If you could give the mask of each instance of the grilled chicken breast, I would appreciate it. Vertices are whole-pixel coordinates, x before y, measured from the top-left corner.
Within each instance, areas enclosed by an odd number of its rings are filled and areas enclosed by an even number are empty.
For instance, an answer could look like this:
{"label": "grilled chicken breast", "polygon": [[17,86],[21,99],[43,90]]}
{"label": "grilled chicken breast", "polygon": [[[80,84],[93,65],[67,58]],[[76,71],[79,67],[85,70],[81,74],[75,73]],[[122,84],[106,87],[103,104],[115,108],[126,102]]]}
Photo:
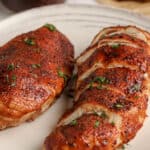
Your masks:
{"label": "grilled chicken breast", "polygon": [[74,54],[73,47],[69,40],[52,25],[51,24],[47,24],[42,27],[34,31],[20,35],[16,37],[0,48],[0,130],[11,126],[15,126],[25,121],[33,119],[48,108],[55,100],[61,93],[65,86],[72,73],[73,67],[73,62]]}
{"label": "grilled chicken breast", "polygon": [[76,64],[78,72],[77,73],[77,79],[76,83],[74,104],[73,108],[67,111],[60,120],[56,128],[46,139],[44,145],[44,150],[115,150],[121,147],[135,137],[138,130],[142,127],[146,114],[147,105],[149,94],[149,81],[150,39],[150,34],[143,30],[133,26],[119,26],[115,27],[104,28],[94,39],[91,44],[77,59]]}

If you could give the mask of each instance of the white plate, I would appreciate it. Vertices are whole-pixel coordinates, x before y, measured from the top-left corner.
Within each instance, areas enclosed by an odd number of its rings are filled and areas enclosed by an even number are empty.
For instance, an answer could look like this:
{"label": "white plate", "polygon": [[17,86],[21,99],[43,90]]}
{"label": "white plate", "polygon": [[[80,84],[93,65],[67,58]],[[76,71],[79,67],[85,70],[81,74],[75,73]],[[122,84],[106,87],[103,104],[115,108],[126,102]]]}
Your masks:
{"label": "white plate", "polygon": [[[55,24],[59,30],[66,34],[75,46],[75,51],[77,55],[87,47],[95,34],[101,29],[106,26],[119,25],[128,25],[130,24],[139,26],[144,28],[150,31],[150,20],[141,16],[119,9],[115,9],[104,6],[96,7],[98,6],[89,6],[67,5],[55,5],[53,6],[48,6],[40,8],[30,10],[20,14],[14,16],[4,21],[0,22],[0,45],[2,45],[16,35],[20,34],[24,32],[29,31],[38,27],[48,22]],[[67,100],[62,96],[50,109],[34,121],[29,123],[25,123],[17,127],[8,129],[0,132],[0,150],[40,150],[44,139],[48,134],[55,126],[59,118],[64,111],[67,106]],[[150,122],[150,118],[147,118],[143,128],[138,133],[135,139],[127,146],[127,150],[150,150],[150,141],[149,143],[150,135],[150,127],[149,129]]]}

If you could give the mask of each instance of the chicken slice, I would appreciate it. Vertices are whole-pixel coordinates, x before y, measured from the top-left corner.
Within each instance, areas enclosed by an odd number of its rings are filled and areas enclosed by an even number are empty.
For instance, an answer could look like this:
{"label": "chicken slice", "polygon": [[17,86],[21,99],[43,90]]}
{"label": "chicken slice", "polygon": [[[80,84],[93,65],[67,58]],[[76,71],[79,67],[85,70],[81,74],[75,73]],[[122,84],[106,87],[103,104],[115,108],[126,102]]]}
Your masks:
{"label": "chicken slice", "polygon": [[32,120],[40,114],[50,107],[50,106],[55,100],[62,92],[66,84],[72,73],[73,67],[73,58],[74,56],[73,47],[69,40],[52,25],[51,24],[47,24],[42,27],[34,31],[29,32],[18,36],[11,40],[0,48],[0,130],[11,126],[15,126],[23,122],[28,120]]}
{"label": "chicken slice", "polygon": [[99,32],[92,42],[88,49],[85,50],[77,59],[76,63],[77,71],[77,75],[75,91],[74,104],[72,108],[67,111],[60,119],[56,128],[46,139],[43,146],[44,150],[117,150],[134,138],[139,130],[143,125],[145,119],[148,102],[150,90],[150,81],[149,77],[150,73],[150,34],[142,29],[132,26],[117,26],[106,28]]}

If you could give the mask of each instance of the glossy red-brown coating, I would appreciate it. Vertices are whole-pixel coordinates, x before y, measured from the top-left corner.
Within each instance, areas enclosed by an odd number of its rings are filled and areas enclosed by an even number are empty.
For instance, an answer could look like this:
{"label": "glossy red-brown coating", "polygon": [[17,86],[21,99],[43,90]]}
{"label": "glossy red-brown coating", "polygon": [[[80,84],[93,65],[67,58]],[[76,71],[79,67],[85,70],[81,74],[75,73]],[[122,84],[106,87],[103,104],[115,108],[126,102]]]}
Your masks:
{"label": "glossy red-brown coating", "polygon": [[[120,116],[122,120],[121,126],[119,127],[120,131],[120,136],[119,136],[122,141],[120,145],[122,145],[122,143],[126,143],[130,141],[136,134],[141,127],[142,127],[145,116],[146,118],[146,114],[145,110],[147,109],[147,100],[148,102],[147,96],[145,96],[133,99],[130,99],[130,101],[125,101],[121,100],[117,101],[117,103],[123,104],[125,106],[122,108],[116,108],[115,106],[116,102],[117,98],[113,97],[109,99],[105,99],[102,101],[99,100],[95,101],[95,97],[97,96],[91,97],[85,101],[80,102],[76,103],[75,107],[74,107],[66,112],[62,117],[61,120],[66,118],[68,117],[74,112],[85,105],[99,107],[103,107],[109,110],[110,112],[114,112],[115,114]],[[114,144],[112,149],[116,149],[117,146]],[[114,123],[115,126],[117,126],[117,123],[113,122],[109,122],[112,123]],[[106,119],[109,119],[109,114]],[[93,108],[93,114],[95,114],[94,110]],[[103,103],[105,102],[103,101],[109,101],[107,102]],[[143,120],[139,121],[141,117],[141,119]],[[104,92],[106,91],[102,91],[100,92]],[[108,112],[106,111],[105,111],[106,113]],[[108,94],[107,92],[106,94]],[[109,96],[111,96],[110,94]],[[90,120],[89,121],[90,123]]]}
{"label": "glossy red-brown coating", "polygon": [[[149,94],[149,68],[150,48],[149,43],[150,37],[149,33],[133,26],[132,29],[136,29],[139,33],[137,37],[132,36],[124,33],[119,33],[112,36],[107,35],[99,39],[77,58],[77,79],[75,91],[75,99],[74,106],[65,113],[60,120],[56,130],[45,140],[44,150],[116,150],[134,138],[140,128],[141,128],[146,117],[146,111],[148,103]],[[125,30],[131,26],[124,27],[120,26],[115,27],[110,27],[110,33],[122,30]],[[99,130],[95,129],[96,128],[91,129],[94,117],[100,122]],[[103,136],[109,141],[104,148],[102,144],[97,145],[97,143],[103,143],[100,132],[103,132]],[[80,126],[80,119],[83,123],[82,126],[88,124],[86,129],[81,131],[78,126]],[[72,126],[69,123],[75,118],[79,124]],[[90,51],[91,47],[96,49],[95,51],[89,55],[85,55]],[[87,141],[83,140],[84,135],[89,137]],[[93,67],[94,65],[100,63],[103,65],[97,67]],[[86,142],[93,146],[86,148]],[[112,41],[119,44],[117,46],[112,45]],[[94,133],[99,136],[94,137],[93,134]],[[104,40],[106,44],[102,44]],[[98,116],[93,115],[99,113]],[[111,132],[113,128],[115,132]],[[101,116],[102,111],[104,116]],[[85,56],[86,60],[82,58]],[[102,46],[100,48],[98,44]],[[96,143],[92,143],[96,140]],[[104,126],[107,128],[102,128]],[[117,39],[117,41],[113,41]]]}
{"label": "glossy red-brown coating", "polygon": [[103,64],[105,66],[103,67],[110,65],[112,63],[124,64],[131,65],[134,67],[136,66],[140,69],[138,70],[144,70],[144,72],[147,68],[146,69],[147,63],[148,63],[146,59],[147,57],[147,51],[144,49],[131,47],[131,46],[124,45],[120,45],[118,48],[114,48],[108,45],[98,48],[85,62],[83,62],[78,68],[78,73],[79,75],[83,74],[83,73],[94,65],[94,64],[99,62]]}
{"label": "glossy red-brown coating", "polygon": [[[108,83],[103,85],[107,88],[109,88],[114,89],[121,92],[121,93],[125,95],[125,94],[129,97],[134,97],[132,96],[137,95],[137,92],[142,92],[140,91],[146,90],[145,81],[142,73],[138,71],[129,69],[129,68],[122,67],[118,68],[120,67],[116,68],[112,68],[106,69],[104,68],[98,69],[85,79],[81,81],[81,82],[78,88],[76,89],[76,93],[77,93],[85,89],[85,87],[89,85],[89,83],[93,82],[95,78],[100,77],[105,77],[108,81]],[[139,85],[140,88],[138,90],[134,90],[134,86],[136,85]],[[95,83],[97,83],[96,81]]]}
{"label": "glossy red-brown coating", "polygon": [[[83,105],[83,103],[87,104],[88,103],[102,106],[112,111],[113,112],[115,112],[121,116],[122,116],[122,120],[123,120],[121,129],[122,137],[125,142],[127,142],[135,136],[138,129],[142,126],[143,122],[144,121],[140,122],[139,119],[139,117],[144,118],[146,117],[146,113],[145,111],[147,107],[148,97],[144,95],[145,96],[137,97],[133,97],[129,99],[127,99],[123,96],[112,91],[102,90],[101,92],[97,92],[96,93],[97,89],[94,89],[89,92],[87,90],[85,102],[84,101],[84,97],[80,97],[82,98],[78,102],[81,103],[76,105]],[[123,105],[123,108],[118,108],[117,109],[116,104],[120,104]],[[134,111],[135,107],[137,110],[135,113]],[[133,111],[134,113],[129,113]],[[83,102],[80,101],[82,99]]]}
{"label": "glossy red-brown coating", "polygon": [[45,149],[50,150],[112,150],[117,141],[116,142],[117,138],[118,132],[115,126],[109,123],[100,117],[96,115],[83,115],[83,116],[77,119],[75,125],[71,125],[71,124],[61,127],[63,126],[58,127],[49,137],[48,136],[45,142]]}
{"label": "glossy red-brown coating", "polygon": [[[134,44],[135,43],[140,47],[142,48],[143,46],[143,48],[148,47],[146,43],[146,42],[143,41],[134,37],[132,37],[124,33],[120,33],[122,34],[116,34],[106,37],[105,36],[101,38],[101,40],[106,39],[103,41],[107,40],[111,40],[111,39],[115,40],[120,39],[124,39],[128,41],[129,41]],[[82,52],[80,56],[84,55],[84,54],[92,48],[96,47],[97,43],[96,44],[89,46],[86,50]],[[112,32],[111,30],[110,34]],[[100,42],[103,43],[105,42]]]}
{"label": "glossy red-brown coating", "polygon": [[113,90],[107,89],[102,89],[100,90],[95,87],[91,88],[93,89],[89,89],[84,92],[81,95],[78,101],[78,103],[86,103],[90,101],[92,101],[94,103],[98,103],[98,104],[114,111],[116,111],[120,110],[115,107],[115,104],[119,104],[118,103],[123,105],[124,106],[121,110],[121,111],[125,111],[130,109],[130,108],[134,106],[134,101],[137,101],[137,99],[133,97],[132,100],[128,99],[126,96],[121,93],[117,92]]}
{"label": "glossy red-brown coating", "polygon": [[[42,107],[48,100],[50,101],[48,105],[50,105],[62,91],[64,89],[65,81],[63,77],[59,76],[59,71],[63,72],[65,76],[69,79],[72,73],[73,67],[73,60],[74,54],[72,45],[66,37],[57,30],[52,31],[45,27],[42,27],[34,31],[20,35],[16,37],[0,48],[0,105],[1,107],[0,112],[0,116],[5,119],[5,117],[12,119],[20,119],[24,114],[30,113],[34,111],[41,112]],[[32,39],[33,44],[25,42],[28,39]],[[3,126],[0,119],[0,128]]]}

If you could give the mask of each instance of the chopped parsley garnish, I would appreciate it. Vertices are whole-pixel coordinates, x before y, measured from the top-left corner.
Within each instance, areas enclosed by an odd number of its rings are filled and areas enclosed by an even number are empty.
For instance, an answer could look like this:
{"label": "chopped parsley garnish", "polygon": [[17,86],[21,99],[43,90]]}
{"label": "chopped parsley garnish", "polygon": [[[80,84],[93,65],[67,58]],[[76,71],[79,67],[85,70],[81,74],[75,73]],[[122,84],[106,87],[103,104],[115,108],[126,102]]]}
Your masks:
{"label": "chopped parsley garnish", "polygon": [[133,98],[137,99],[139,98],[139,97],[138,95]]}
{"label": "chopped parsley garnish", "polygon": [[116,44],[118,43],[111,45],[112,50],[113,49],[116,49],[120,47],[120,44]]}
{"label": "chopped parsley garnish", "polygon": [[41,67],[41,65],[39,64],[33,64],[31,65],[33,69],[36,69]]}
{"label": "chopped parsley garnish", "polygon": [[109,82],[109,81],[106,77],[102,76],[97,76],[99,77],[95,77],[93,81],[96,82],[103,84],[108,84]]}
{"label": "chopped parsley garnish", "polygon": [[73,121],[69,124],[73,126],[77,125],[77,120],[73,120]]}
{"label": "chopped parsley garnish", "polygon": [[114,126],[115,126],[115,122],[111,122],[111,125]]}
{"label": "chopped parsley garnish", "polygon": [[94,127],[97,128],[99,127],[100,123],[98,120],[96,121],[95,122]]}
{"label": "chopped parsley garnish", "polygon": [[16,79],[17,79],[16,75],[12,75],[10,79],[8,75],[4,76],[6,77],[6,81],[9,85],[13,87],[14,86],[16,85]]}
{"label": "chopped parsley garnish", "polygon": [[12,78],[11,86],[15,86],[16,84],[16,79],[17,79],[16,75],[12,75],[11,80]]}
{"label": "chopped parsley garnish", "polygon": [[89,83],[88,88],[91,89],[93,88],[93,81]]}
{"label": "chopped parsley garnish", "polygon": [[24,41],[27,45],[31,45],[31,46],[35,45],[35,41],[31,38],[25,38]]}
{"label": "chopped parsley garnish", "polygon": [[114,108],[119,109],[121,109],[125,106],[123,104],[119,103],[115,103],[114,106]]}
{"label": "chopped parsley garnish", "polygon": [[16,75],[12,75],[12,81],[16,81],[16,77],[17,79]]}
{"label": "chopped parsley garnish", "polygon": [[56,27],[52,24],[46,24],[43,26],[47,28],[51,31],[55,31],[56,29]]}
{"label": "chopped parsley garnish", "polygon": [[109,37],[111,38],[115,36],[119,36],[118,35],[113,33],[114,34],[110,34]]}
{"label": "chopped parsley garnish", "polygon": [[10,71],[15,69],[15,65],[12,63],[11,65],[10,63],[7,67],[8,71],[9,69]]}
{"label": "chopped parsley garnish", "polygon": [[89,84],[89,86],[90,90],[93,86],[94,81],[95,82],[98,83],[97,89],[99,89],[100,90],[105,88],[102,86],[109,83],[109,81],[106,77],[100,76],[98,76],[94,78]]}
{"label": "chopped parsley garnish", "polygon": [[125,150],[125,145],[123,145],[122,148],[122,150]]}
{"label": "chopped parsley garnish", "polygon": [[66,82],[68,78],[67,75],[63,74],[65,73],[60,70],[58,70],[58,76],[62,78],[64,78],[65,82]]}
{"label": "chopped parsley garnish", "polygon": [[100,38],[101,39],[105,38],[107,36],[104,34],[102,34]]}
{"label": "chopped parsley garnish", "polygon": [[77,74],[73,74],[72,79],[72,80],[76,81],[74,80],[77,80]]}
{"label": "chopped parsley garnish", "polygon": [[108,116],[105,111],[103,111],[100,116],[105,119],[109,117]]}
{"label": "chopped parsley garnish", "polygon": [[99,112],[93,111],[95,115],[99,116],[104,119],[105,119],[109,118],[107,114],[106,115],[105,111]]}
{"label": "chopped parsley garnish", "polygon": [[99,112],[97,112],[94,110],[93,109],[93,114],[99,116]]}
{"label": "chopped parsley garnish", "polygon": [[129,146],[128,142],[127,144],[122,145],[122,150],[125,150],[127,146]]}

